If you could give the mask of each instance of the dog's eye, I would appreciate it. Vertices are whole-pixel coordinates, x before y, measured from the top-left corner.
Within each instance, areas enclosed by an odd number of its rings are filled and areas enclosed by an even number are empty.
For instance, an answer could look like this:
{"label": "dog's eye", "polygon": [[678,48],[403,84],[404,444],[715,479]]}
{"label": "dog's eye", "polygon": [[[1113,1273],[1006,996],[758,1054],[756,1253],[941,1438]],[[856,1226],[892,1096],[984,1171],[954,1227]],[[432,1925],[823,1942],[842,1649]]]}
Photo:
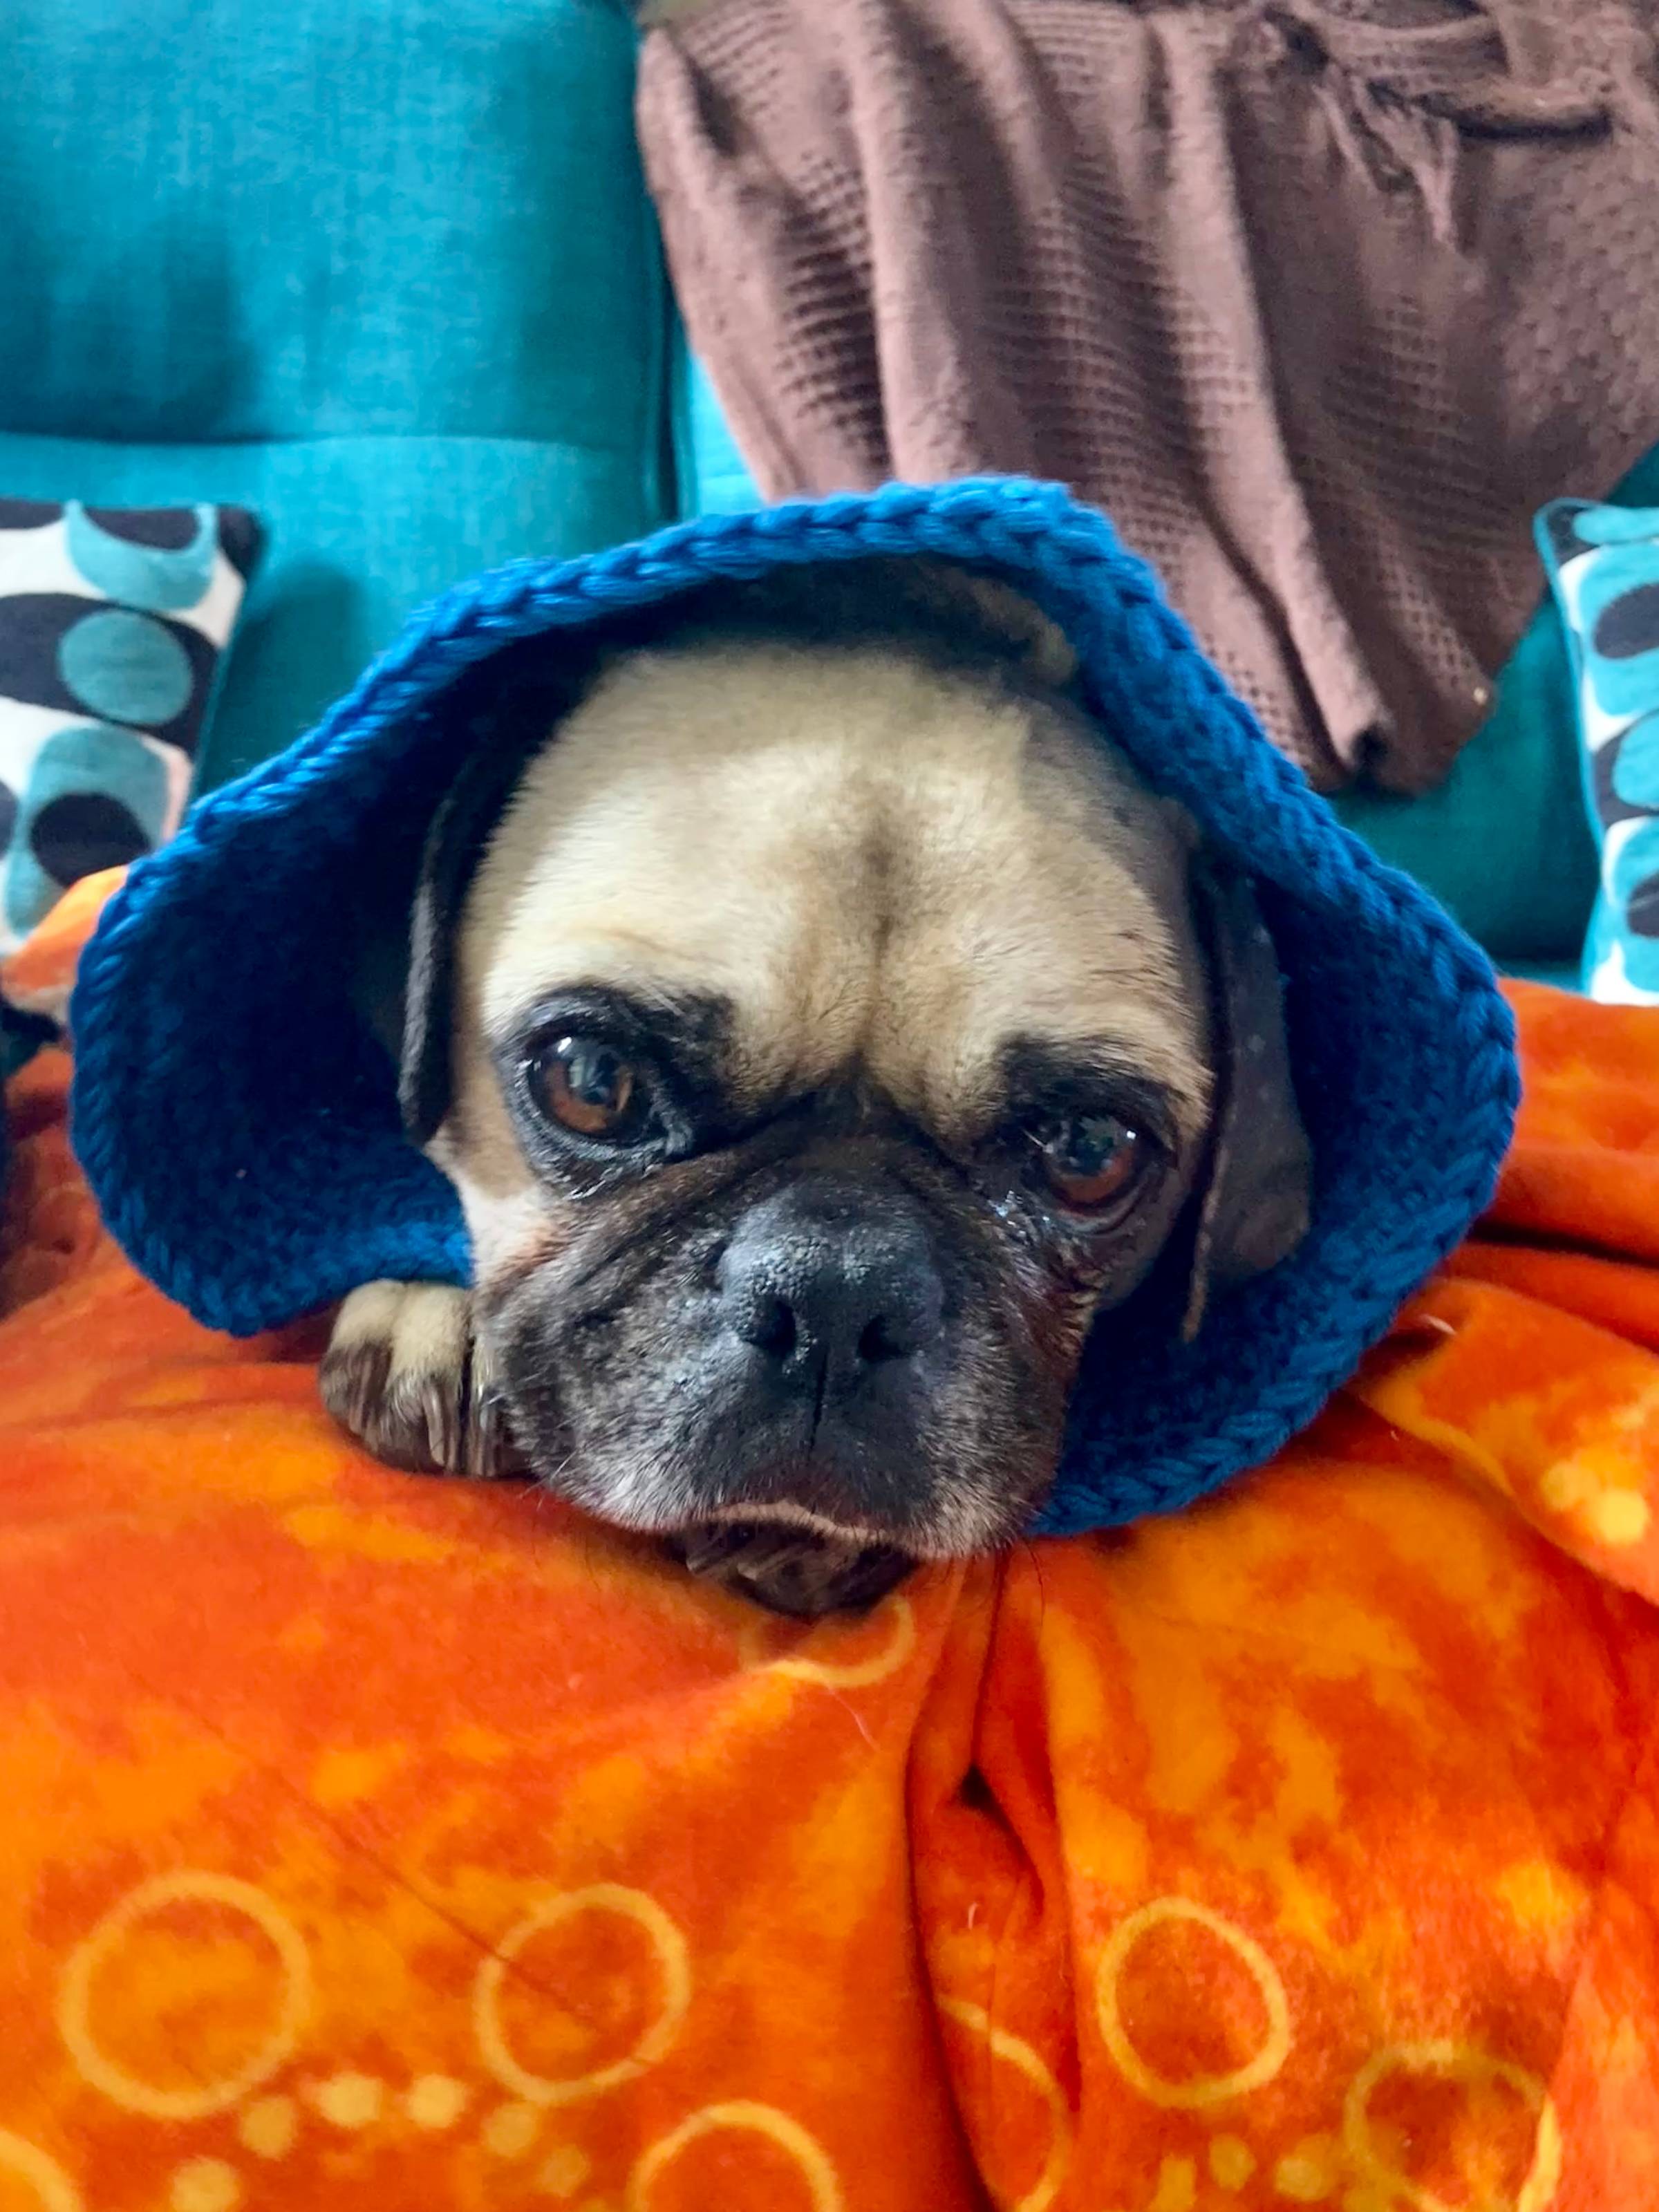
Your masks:
{"label": "dog's eye", "polygon": [[563,1036],[554,1042],[539,1055],[532,1073],[538,1102],[548,1117],[572,1132],[591,1139],[618,1141],[638,1135],[649,1115],[645,1086],[635,1067],[602,1040],[581,1036]]}
{"label": "dog's eye", "polygon": [[1108,1113],[1072,1115],[1039,1133],[1043,1171],[1050,1187],[1066,1206],[1080,1211],[1099,1212],[1129,1196],[1153,1158],[1154,1145],[1121,1117]]}

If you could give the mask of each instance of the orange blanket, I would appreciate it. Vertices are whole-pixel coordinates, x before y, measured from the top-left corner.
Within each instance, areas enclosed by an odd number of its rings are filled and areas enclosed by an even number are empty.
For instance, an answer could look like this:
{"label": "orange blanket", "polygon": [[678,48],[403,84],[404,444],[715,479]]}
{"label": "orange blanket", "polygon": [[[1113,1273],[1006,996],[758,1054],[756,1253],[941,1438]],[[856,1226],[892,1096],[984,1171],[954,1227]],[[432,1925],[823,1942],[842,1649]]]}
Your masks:
{"label": "orange blanket", "polygon": [[[530,1492],[403,1478],[358,1455],[316,1403],[313,1331],[240,1346],[208,1335],[138,1281],[98,1234],[64,1140],[64,1058],[41,1058],[13,1086],[16,1160],[0,1328],[0,2201],[3,2212],[443,2212],[447,2207],[655,2212],[1198,2212],[1326,2204],[1335,2212],[1650,2212],[1659,2185],[1659,1018],[1518,988],[1528,1096],[1496,1212],[1318,1425],[1268,1468],[1181,1516],[919,1577],[861,1625],[785,1626],[752,1613]],[[90,894],[25,955],[31,989],[79,940]]]}

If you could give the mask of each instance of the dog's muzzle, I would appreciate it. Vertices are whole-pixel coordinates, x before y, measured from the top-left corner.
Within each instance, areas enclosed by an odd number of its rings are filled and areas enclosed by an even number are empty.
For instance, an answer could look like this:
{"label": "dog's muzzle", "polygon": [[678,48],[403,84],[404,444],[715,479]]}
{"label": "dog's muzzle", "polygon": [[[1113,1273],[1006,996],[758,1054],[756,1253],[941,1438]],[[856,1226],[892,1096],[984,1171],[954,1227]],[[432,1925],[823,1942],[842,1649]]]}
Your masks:
{"label": "dog's muzzle", "polygon": [[823,1174],[805,1178],[753,1206],[741,1219],[717,1267],[717,1316],[731,1441],[725,1501],[707,1522],[681,1533],[672,1547],[693,1571],[725,1583],[776,1610],[807,1616],[870,1605],[902,1579],[913,1560],[876,1533],[902,1527],[916,1508],[915,1455],[908,1449],[931,1384],[929,1367],[940,1346],[947,1300],[927,1224],[917,1204],[899,1186]]}
{"label": "dog's muzzle", "polygon": [[741,1469],[727,1505],[794,1504],[844,1528],[900,1528],[915,1505],[915,1470],[904,1449],[923,1413],[941,1346],[946,1295],[926,1219],[916,1202],[895,1182],[872,1187],[828,1174],[805,1178],[752,1207],[740,1220],[717,1268],[720,1361],[726,1371],[726,1407]]}

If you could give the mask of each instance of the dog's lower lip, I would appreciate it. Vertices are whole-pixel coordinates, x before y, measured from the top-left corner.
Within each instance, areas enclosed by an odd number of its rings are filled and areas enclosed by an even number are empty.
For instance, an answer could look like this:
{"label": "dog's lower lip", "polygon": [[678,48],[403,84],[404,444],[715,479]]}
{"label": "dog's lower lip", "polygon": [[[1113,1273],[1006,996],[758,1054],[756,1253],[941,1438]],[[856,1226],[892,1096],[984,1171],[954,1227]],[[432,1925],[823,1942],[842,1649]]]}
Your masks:
{"label": "dog's lower lip", "polygon": [[752,1536],[774,1535],[790,1529],[839,1541],[875,1545],[891,1542],[890,1532],[838,1520],[801,1505],[784,1501],[716,1506],[688,1524],[681,1533],[689,1537],[707,1530]]}

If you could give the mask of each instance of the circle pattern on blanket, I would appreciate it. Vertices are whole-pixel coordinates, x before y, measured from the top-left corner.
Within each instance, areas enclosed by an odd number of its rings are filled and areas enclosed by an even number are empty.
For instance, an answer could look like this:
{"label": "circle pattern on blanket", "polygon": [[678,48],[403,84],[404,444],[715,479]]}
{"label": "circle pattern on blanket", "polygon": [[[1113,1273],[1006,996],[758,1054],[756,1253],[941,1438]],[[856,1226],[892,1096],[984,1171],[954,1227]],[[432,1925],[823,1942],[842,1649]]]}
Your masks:
{"label": "circle pattern on blanket", "polygon": [[82,2212],[82,2199],[62,2168],[40,2148],[5,2130],[0,2130],[0,2175],[14,2176],[30,2193],[33,2203],[43,2212]]}
{"label": "circle pattern on blanket", "polygon": [[1006,2185],[993,2194],[1012,2212],[1048,2212],[1057,2197],[1070,2164],[1073,2131],[1070,2105],[1056,2077],[1030,2042],[998,2026],[982,2006],[969,2001],[940,1996],[937,2006],[942,2016],[985,2040],[989,2057],[1004,2063],[1024,2080],[1046,2106],[1048,2118],[1048,2148],[1042,2172],[1024,2192],[1017,2196]]}
{"label": "circle pattern on blanket", "polygon": [[813,1683],[833,1691],[872,1686],[896,1672],[912,1655],[915,1645],[915,1619],[908,1599],[898,1595],[885,1601],[866,1618],[880,1633],[874,1650],[866,1650],[866,1639],[858,1634],[859,1623],[849,1638],[844,1626],[835,1648],[855,1647],[854,1656],[834,1661],[787,1650],[774,1656],[763,1619],[744,1621],[738,1634],[745,1668],[763,1668],[775,1676]]}
{"label": "circle pattern on blanket", "polygon": [[[1259,1942],[1213,1909],[1182,1896],[1171,1895],[1152,1900],[1121,1920],[1100,1957],[1096,1982],[1097,2016],[1102,2037],[1119,2072],[1148,2102],[1165,2109],[1203,2109],[1264,2086],[1277,2077],[1291,2051],[1292,2039],[1288,1999],[1279,1972]],[[1130,2038],[1120,1989],[1131,1953],[1152,1930],[1170,1923],[1189,1925],[1213,1939],[1236,1959],[1256,1985],[1263,2013],[1263,2030],[1255,2051],[1226,2071],[1174,2077],[1151,2066]]]}
{"label": "circle pattern on blanket", "polygon": [[174,635],[149,616],[124,608],[104,608],[84,617],[64,634],[58,648],[58,672],[65,686],[84,707],[112,720],[156,726],[172,721],[188,704],[192,687],[190,659]]}
{"label": "circle pattern on blanket", "polygon": [[801,2174],[812,2212],[844,2212],[845,2198],[832,2162],[817,2140],[788,2114],[753,2100],[735,2100],[701,2107],[645,2151],[629,2178],[626,2199],[627,2212],[650,2212],[657,2178],[691,2146],[708,2136],[736,2130],[760,2136],[785,2152]]}
{"label": "circle pattern on blanket", "polygon": [[[601,1883],[549,1897],[535,1907],[503,1938],[479,1970],[474,1994],[474,2028],[481,2055],[497,2081],[532,2106],[546,2107],[575,2101],[630,2080],[659,2061],[678,2034],[690,2002],[691,1978],[688,1946],[680,1928],[655,1899],[642,1891],[613,1883]],[[544,2075],[525,2064],[510,2039],[506,2000],[509,1990],[526,1980],[515,1964],[532,1942],[542,1954],[529,1985],[545,1992],[568,1989],[572,1994],[568,2008],[551,1999],[563,2038],[576,2031],[590,2035],[593,2024],[582,2018],[576,1993],[625,1984],[629,1995],[647,1989],[647,2017],[619,2054],[568,2075]],[[606,1942],[624,1929],[633,1931],[635,1959],[627,1964],[605,1954]],[[544,1940],[551,1936],[557,1948],[550,1957]]]}
{"label": "circle pattern on blanket", "polygon": [[[182,1869],[145,1881],[117,1903],[88,1934],[66,1964],[58,1996],[58,2026],[64,2045],[86,2081],[124,2111],[166,2121],[194,2120],[227,2110],[284,2064],[297,2043],[310,2008],[310,1963],[305,1943],[285,1913],[264,1893],[246,1881],[208,1869]],[[100,2027],[105,1991],[146,1989],[146,2002],[116,2007],[119,2017],[143,2017],[151,2030],[144,2052],[110,2048]]]}
{"label": "circle pattern on blanket", "polygon": [[[1504,2092],[1517,2107],[1515,2134],[1517,2150],[1529,2143],[1531,2160],[1517,2195],[1504,2194],[1517,2212],[1543,2212],[1554,2196],[1560,2169],[1560,2136],[1554,2107],[1540,2079],[1516,2063],[1447,2039],[1389,2045],[1372,2055],[1351,2082],[1344,2104],[1343,2142],[1352,2164],[1388,2202],[1409,2205],[1416,2212],[1456,2212],[1455,2203],[1395,2162],[1402,2142],[1421,2156],[1434,2149],[1453,2152],[1456,2119],[1442,2117],[1437,2127],[1430,2118],[1432,2105],[1413,2115],[1418,2124],[1402,2129],[1398,2112],[1392,2130],[1374,2127],[1371,2104],[1380,2087],[1391,2081],[1420,2089],[1442,2086],[1490,2098],[1494,2091]],[[1490,2152],[1495,2124],[1489,2116],[1478,2133]]]}

